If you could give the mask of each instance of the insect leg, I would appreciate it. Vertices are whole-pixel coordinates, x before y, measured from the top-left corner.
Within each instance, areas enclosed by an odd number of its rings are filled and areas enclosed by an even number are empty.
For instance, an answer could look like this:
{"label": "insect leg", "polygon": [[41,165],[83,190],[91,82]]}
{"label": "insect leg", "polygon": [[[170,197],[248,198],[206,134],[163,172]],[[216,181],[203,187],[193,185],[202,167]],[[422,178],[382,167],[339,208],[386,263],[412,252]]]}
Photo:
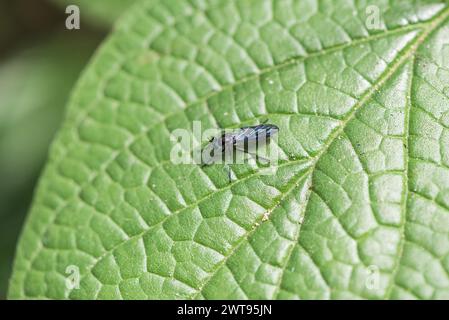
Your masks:
{"label": "insect leg", "polygon": [[230,168],[229,165],[225,164],[223,168],[224,169],[226,170],[228,175],[228,180],[230,184],[233,180],[232,177],[232,173]]}

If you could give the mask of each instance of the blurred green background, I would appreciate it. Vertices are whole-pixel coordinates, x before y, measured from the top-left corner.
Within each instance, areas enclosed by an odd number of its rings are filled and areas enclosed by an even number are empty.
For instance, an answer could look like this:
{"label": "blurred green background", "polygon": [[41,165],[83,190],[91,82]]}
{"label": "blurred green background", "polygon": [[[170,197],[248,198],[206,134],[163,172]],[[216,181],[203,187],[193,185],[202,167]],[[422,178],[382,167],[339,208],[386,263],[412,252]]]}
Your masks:
{"label": "blurred green background", "polygon": [[[64,109],[74,83],[117,17],[135,0],[0,0],[0,300],[5,298],[17,240],[28,209],[30,205],[35,184],[45,161],[50,142],[64,115]],[[81,26],[80,30],[67,30],[65,26],[66,14],[65,9],[68,4],[78,5],[80,9]]]}

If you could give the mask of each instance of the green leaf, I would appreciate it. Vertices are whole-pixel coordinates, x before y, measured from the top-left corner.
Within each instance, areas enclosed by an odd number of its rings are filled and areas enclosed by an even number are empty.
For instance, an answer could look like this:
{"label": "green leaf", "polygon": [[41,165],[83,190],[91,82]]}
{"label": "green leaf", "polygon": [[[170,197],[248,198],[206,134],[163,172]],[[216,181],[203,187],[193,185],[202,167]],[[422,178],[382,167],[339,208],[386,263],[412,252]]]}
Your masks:
{"label": "green leaf", "polygon": [[[255,299],[292,298],[449,298],[449,7],[444,1],[370,1],[381,10],[381,30],[369,30],[365,25],[368,3],[349,1],[180,1],[144,1],[127,12],[81,79],[69,105],[67,118],[54,144],[19,245],[9,294],[11,298],[248,298]],[[267,120],[280,127],[278,145],[285,156],[274,175],[263,175],[257,165],[231,165],[237,179],[229,184],[223,166],[176,165],[170,162],[171,132],[176,129],[192,130],[192,121],[199,120],[204,128],[234,128]],[[65,284],[67,266],[78,266],[81,276],[80,289],[69,289]]]}

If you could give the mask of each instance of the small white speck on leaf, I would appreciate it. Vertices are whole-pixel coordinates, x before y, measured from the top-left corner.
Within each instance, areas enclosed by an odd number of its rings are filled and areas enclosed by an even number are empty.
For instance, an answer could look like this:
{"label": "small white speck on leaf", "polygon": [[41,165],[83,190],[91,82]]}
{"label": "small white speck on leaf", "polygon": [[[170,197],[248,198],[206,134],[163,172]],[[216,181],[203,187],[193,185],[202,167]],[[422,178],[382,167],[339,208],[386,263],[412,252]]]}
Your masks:
{"label": "small white speck on leaf", "polygon": [[264,214],[262,220],[264,222],[268,220],[269,218],[269,213],[267,212],[265,213]]}

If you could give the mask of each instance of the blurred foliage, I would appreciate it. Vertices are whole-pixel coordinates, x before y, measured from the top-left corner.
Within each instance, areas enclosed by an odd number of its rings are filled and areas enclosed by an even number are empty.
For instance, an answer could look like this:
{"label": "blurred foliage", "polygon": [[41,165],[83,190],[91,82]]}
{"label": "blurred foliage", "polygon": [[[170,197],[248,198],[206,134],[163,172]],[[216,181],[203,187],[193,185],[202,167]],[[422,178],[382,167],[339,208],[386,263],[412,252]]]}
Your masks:
{"label": "blurred foliage", "polygon": [[[133,0],[88,1],[84,0],[67,1],[63,0],[42,1],[28,0],[0,0],[0,193],[0,298],[6,297],[6,290],[16,243],[26,212],[30,204],[35,183],[46,157],[49,144],[61,120],[69,94],[80,72],[112,23],[117,17]],[[65,31],[65,6],[71,4],[80,5],[81,14],[81,31]]]}
{"label": "blurred foliage", "polygon": [[45,1],[25,0],[0,0],[0,58],[5,58],[5,56],[13,54],[17,47],[33,41],[35,39],[49,34],[53,32],[56,25],[64,26],[64,21],[65,17],[59,8]]}
{"label": "blurred foliage", "polygon": [[[80,72],[112,23],[135,0],[50,0],[46,1],[24,0],[0,0],[0,194],[0,298],[5,298],[16,243],[25,215],[30,204],[35,183],[45,160],[49,145],[62,117],[69,94]],[[81,31],[65,31],[65,7],[71,4],[79,5],[81,14]]]}
{"label": "blurred foliage", "polygon": [[112,24],[125,10],[127,8],[137,0],[134,0],[65,0],[51,0],[53,1],[61,6],[65,7],[69,5],[77,5],[80,9],[80,13],[83,24],[83,19],[86,18],[90,24],[98,26],[107,26]]}
{"label": "blurred foliage", "polygon": [[66,33],[50,37],[27,49],[23,49],[0,65],[0,218],[2,222],[0,226],[0,296],[4,298],[17,238],[27,209],[29,205],[35,181],[45,160],[49,143],[60,122],[69,93],[80,72],[98,43],[99,39],[95,37],[73,33],[69,37]]}

